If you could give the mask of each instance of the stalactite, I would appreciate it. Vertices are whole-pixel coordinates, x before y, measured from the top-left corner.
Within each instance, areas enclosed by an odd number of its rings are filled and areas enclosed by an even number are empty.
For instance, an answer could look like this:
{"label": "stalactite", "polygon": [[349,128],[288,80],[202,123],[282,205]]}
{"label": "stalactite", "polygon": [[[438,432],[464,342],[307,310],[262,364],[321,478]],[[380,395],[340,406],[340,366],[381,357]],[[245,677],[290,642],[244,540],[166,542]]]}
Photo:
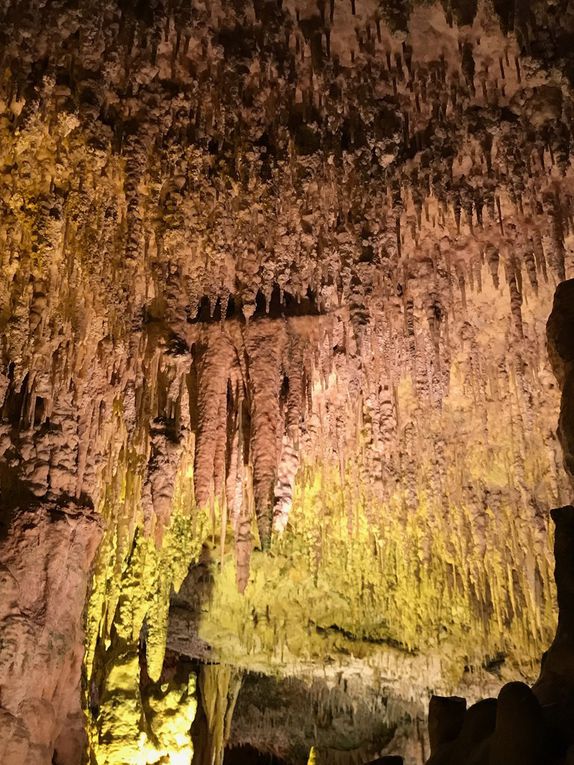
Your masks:
{"label": "stalactite", "polygon": [[[469,681],[460,676],[465,663],[483,679],[485,658],[498,650],[527,674],[553,628],[544,507],[569,490],[557,467],[552,420],[558,394],[549,382],[541,334],[554,277],[563,279],[571,266],[570,149],[571,96],[560,64],[551,68],[546,48],[562,49],[563,19],[549,21],[541,2],[527,14],[529,64],[520,65],[515,41],[500,34],[498,20],[472,2],[447,3],[450,27],[437,4],[384,4],[368,20],[361,5],[312,12],[286,3],[252,9],[175,2],[133,6],[107,2],[52,9],[49,3],[5,7],[0,85],[0,435],[1,545],[13,544],[0,636],[18,660],[59,642],[60,587],[85,590],[94,541],[103,532],[86,613],[85,673],[92,760],[166,758],[180,745],[184,761],[191,757],[188,729],[194,706],[193,679],[165,677],[164,657],[170,597],[205,543],[214,559],[214,604],[202,623],[225,660],[295,671],[348,663],[360,675],[371,662],[391,686],[379,695],[412,694]],[[24,611],[13,603],[35,591],[22,572],[15,550],[34,560],[40,583],[54,575],[51,556],[13,537],[51,539],[56,526],[71,554],[53,540],[66,577]],[[48,692],[43,760],[60,762],[58,703]],[[82,634],[63,621],[63,656],[78,685]],[[0,711],[20,720],[13,668],[2,663]],[[33,701],[43,668],[34,657],[19,681]],[[272,555],[252,554],[254,514],[264,549],[276,530]],[[55,685],[58,663],[50,656],[45,673]],[[19,622],[30,626],[23,639],[9,631]],[[446,652],[445,668],[433,664],[437,651]],[[25,746],[35,745],[24,716]],[[322,338],[323,318],[334,325]]]}
{"label": "stalactite", "polygon": [[564,235],[561,203],[558,196],[554,195],[550,200],[550,207],[552,219],[552,238],[553,264],[555,272],[559,281],[563,281],[566,277],[565,268],[565,256]]}
{"label": "stalactite", "polygon": [[249,444],[249,436],[247,427],[248,413],[242,383],[238,382],[228,393],[229,408],[228,413],[228,440],[226,494],[226,502],[234,537],[236,566],[236,579],[238,591],[243,593],[248,581],[252,547],[251,520],[253,513],[252,503],[250,499],[252,492],[248,450]]}
{"label": "stalactite", "polygon": [[208,738],[201,756],[200,763],[207,765],[223,765],[223,761],[226,743],[229,739],[231,724],[236,703],[242,680],[241,673],[228,666],[210,664],[201,666],[199,681],[203,707],[207,718],[208,728]]}
{"label": "stalactite", "polygon": [[279,532],[285,531],[292,503],[292,498],[295,478],[299,465],[299,455],[297,446],[287,434],[283,438],[281,457],[278,465],[276,483],[274,490],[273,530]]}
{"label": "stalactite", "polygon": [[537,295],[538,292],[538,280],[537,267],[533,250],[529,246],[524,252],[524,260],[529,279],[530,284]]}
{"label": "stalactite", "polygon": [[288,383],[287,398],[285,404],[285,424],[280,447],[280,457],[277,469],[276,485],[274,491],[273,530],[282,532],[286,526],[292,501],[292,496],[295,478],[299,464],[299,434],[301,423],[305,390],[305,378],[304,342],[294,326],[288,332],[288,338],[286,346],[286,370]]}
{"label": "stalactite", "polygon": [[148,488],[150,492],[151,507],[155,517],[149,520],[148,533],[155,533],[157,539],[161,540],[163,530],[169,523],[176,478],[182,455],[182,447],[179,436],[171,425],[158,419],[151,428],[151,453],[144,488],[144,494]]}
{"label": "stalactite", "polygon": [[517,281],[516,274],[512,274],[509,278],[510,297],[511,305],[511,311],[514,322],[515,330],[518,338],[523,338],[524,334],[521,305],[522,307],[522,294],[518,286]]}
{"label": "stalactite", "polygon": [[215,331],[207,333],[206,337],[200,339],[197,345],[196,356],[198,383],[197,417],[198,421],[196,440],[194,472],[196,501],[201,506],[206,506],[220,493],[223,487],[214,485],[215,461],[221,450],[221,439],[225,436],[227,384],[229,369],[233,356],[233,347],[223,331],[215,327]]}
{"label": "stalactite", "polygon": [[[143,761],[152,763],[161,757],[161,747],[165,746],[169,752],[174,745],[170,737],[177,736],[183,762],[190,763],[192,751],[189,737],[178,735],[189,729],[195,710],[193,685],[179,683],[146,687],[141,678],[141,665],[145,666],[147,675],[155,683],[160,680],[165,652],[170,590],[179,588],[191,562],[198,556],[207,529],[206,518],[201,514],[190,513],[189,505],[192,495],[191,480],[185,467],[179,473],[172,490],[171,515],[159,546],[140,530],[122,542],[113,526],[107,531],[96,561],[96,571],[87,616],[87,643],[85,663],[89,693],[97,698],[98,714],[90,719],[89,730],[90,750],[97,763],[141,763],[142,751],[150,758]],[[112,490],[105,500],[111,504],[122,500]],[[125,486],[120,490],[128,493],[138,489],[134,486]],[[142,730],[142,719],[147,720]]]}
{"label": "stalactite", "polygon": [[250,449],[253,465],[253,487],[256,513],[261,545],[265,548],[269,546],[271,534],[275,484],[279,459],[277,446],[278,442],[278,432],[281,428],[279,405],[281,382],[281,361],[286,340],[284,333],[278,335],[272,323],[261,322],[249,324],[246,334],[246,349],[248,357],[250,386],[252,399],[251,416],[251,444]]}
{"label": "stalactite", "polygon": [[137,262],[141,250],[143,229],[140,205],[139,185],[142,180],[143,171],[145,164],[145,146],[140,133],[131,133],[125,142],[124,149],[126,160],[126,168],[124,188],[127,208],[127,239],[125,252],[128,261]]}
{"label": "stalactite", "polygon": [[242,412],[244,404],[244,398],[238,381],[228,383],[227,398],[227,435],[226,442],[227,446],[226,463],[226,503],[232,528],[236,532],[239,517],[242,508],[243,476],[245,455],[243,445],[243,431]]}

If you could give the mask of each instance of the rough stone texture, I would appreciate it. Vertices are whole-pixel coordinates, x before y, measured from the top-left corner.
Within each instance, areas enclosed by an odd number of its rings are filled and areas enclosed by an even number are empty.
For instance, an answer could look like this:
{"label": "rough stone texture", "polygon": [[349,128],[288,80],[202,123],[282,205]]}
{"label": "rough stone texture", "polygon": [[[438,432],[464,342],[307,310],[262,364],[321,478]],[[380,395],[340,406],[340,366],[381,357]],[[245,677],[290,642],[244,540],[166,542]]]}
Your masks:
{"label": "rough stone texture", "polygon": [[[502,688],[496,702],[490,699],[475,705],[465,712],[463,699],[431,699],[429,711],[430,765],[465,763],[497,765],[542,765],[548,763],[569,763],[572,757],[574,734],[574,507],[570,505],[552,510],[551,514],[555,525],[554,555],[559,617],[555,639],[543,657],[540,677],[532,689],[520,682],[509,683]],[[574,438],[574,422],[571,409],[574,354],[574,282],[570,280],[560,284],[556,290],[553,309],[547,325],[549,351],[555,373],[562,390],[559,433],[565,456],[566,469],[572,474],[571,444]],[[477,715],[480,704],[486,713]],[[495,709],[495,726],[491,719]]]}
{"label": "rough stone texture", "polygon": [[[386,726],[383,720],[385,702],[381,699],[375,709],[368,697],[368,688],[363,699],[357,700],[351,687],[332,687],[319,677],[310,682],[296,678],[278,679],[249,673],[244,675],[231,730],[230,747],[257,744],[262,751],[287,762],[307,762],[309,750],[313,744],[319,754],[318,761],[328,761],[336,765],[344,764],[351,751],[357,762],[365,762],[386,749],[393,737],[394,729]],[[256,730],[260,732],[258,736],[253,735]]]}
{"label": "rough stone texture", "polygon": [[549,351],[555,373],[562,389],[562,397],[558,433],[563,450],[566,469],[574,478],[574,279],[560,283],[556,291],[553,308],[548,322],[547,329]]}
{"label": "rough stone texture", "polygon": [[429,729],[432,755],[428,761],[429,765],[464,765],[469,762],[478,765],[527,765],[566,764],[570,761],[574,727],[574,647],[572,617],[574,610],[574,573],[573,569],[574,533],[574,507],[570,506],[553,510],[552,515],[556,526],[555,539],[556,581],[558,593],[559,623],[555,640],[543,659],[540,677],[533,689],[520,682],[507,683],[501,690],[497,700],[489,699],[476,703],[465,712],[463,699],[432,699],[429,712]]}
{"label": "rough stone texture", "polygon": [[[546,358],[544,327],[555,285],[573,273],[572,179],[574,12],[569,2],[458,0],[439,2],[265,0],[224,2],[85,0],[6,0],[0,7],[0,522],[8,559],[36,528],[54,543],[31,555],[30,570],[51,572],[52,549],[64,561],[73,559],[76,541],[52,519],[54,508],[93,508],[105,527],[88,610],[86,684],[107,687],[105,645],[121,622],[128,633],[138,687],[140,650],[162,663],[170,589],[184,564],[168,561],[180,540],[191,560],[209,536],[222,574],[214,586],[214,602],[228,606],[230,636],[209,649],[263,671],[311,671],[349,661],[344,672],[372,679],[393,698],[423,707],[430,691],[488,693],[513,671],[531,680],[534,655],[553,633],[546,509],[568,500],[554,428],[559,397]],[[70,741],[55,742],[67,714],[67,691],[79,687],[80,625],[91,557],[88,553],[66,581],[77,588],[56,603],[49,585],[35,608],[41,619],[68,603],[60,622],[70,625],[64,663],[76,667],[65,692],[46,686],[46,730],[32,730],[25,709],[45,682],[22,619],[16,641],[29,671],[24,691],[2,684],[1,701],[13,764],[73,755]],[[571,472],[571,357],[560,329],[553,354],[564,386],[560,436]],[[170,572],[131,571],[135,541],[142,530],[165,554],[141,556]],[[98,533],[82,509],[85,549],[91,551]],[[10,578],[3,580],[0,601],[17,610]],[[568,282],[558,293],[555,314],[570,311]],[[121,613],[130,576],[136,620]],[[219,586],[231,568],[243,601]],[[206,627],[226,638],[217,607]],[[56,645],[57,622],[48,621],[44,640]],[[44,593],[41,577],[29,592]]]}
{"label": "rough stone texture", "polygon": [[88,574],[101,534],[101,524],[92,512],[74,504],[60,505],[53,502],[15,510],[8,534],[0,542],[0,573],[2,584],[2,597],[0,604],[0,759],[7,764],[28,763],[35,765],[50,762],[55,752],[55,761],[62,765],[78,765],[85,745],[85,722],[81,707],[80,673],[83,656],[83,615],[87,594]]}

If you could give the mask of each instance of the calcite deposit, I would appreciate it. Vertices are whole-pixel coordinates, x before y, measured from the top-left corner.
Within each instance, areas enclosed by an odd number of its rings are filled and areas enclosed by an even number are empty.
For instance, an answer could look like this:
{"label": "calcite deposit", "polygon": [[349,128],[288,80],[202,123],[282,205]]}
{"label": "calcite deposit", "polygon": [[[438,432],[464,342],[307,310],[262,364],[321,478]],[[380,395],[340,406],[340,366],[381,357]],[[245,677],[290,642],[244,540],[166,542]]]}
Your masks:
{"label": "calcite deposit", "polygon": [[[398,754],[410,765],[429,758],[426,712],[430,696],[493,697],[512,680],[499,705],[510,716],[538,675],[541,656],[556,637],[534,693],[560,695],[569,606],[557,610],[550,511],[572,501],[574,366],[572,317],[574,262],[574,4],[562,0],[0,0],[0,760],[8,765],[191,765],[258,752],[297,765],[309,761],[346,765]],[[304,696],[313,702],[302,720]]]}
{"label": "calcite deposit", "polygon": [[83,630],[82,617],[87,595],[90,568],[101,534],[101,523],[93,512],[72,503],[62,506],[45,499],[42,503],[31,501],[13,513],[8,533],[0,540],[2,598],[0,606],[0,668],[1,686],[0,729],[0,757],[5,763],[47,764],[55,757],[57,762],[70,763],[80,762],[86,739],[81,703],[80,675],[83,657]]}

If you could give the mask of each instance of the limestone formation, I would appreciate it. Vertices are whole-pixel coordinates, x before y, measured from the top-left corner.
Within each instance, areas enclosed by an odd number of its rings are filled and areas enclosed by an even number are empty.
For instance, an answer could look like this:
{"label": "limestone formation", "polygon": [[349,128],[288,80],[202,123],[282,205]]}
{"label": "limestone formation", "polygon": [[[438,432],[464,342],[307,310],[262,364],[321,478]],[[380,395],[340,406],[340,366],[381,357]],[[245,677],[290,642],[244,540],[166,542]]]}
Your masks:
{"label": "limestone formation", "polygon": [[551,511],[556,527],[555,541],[556,579],[560,615],[556,638],[542,662],[541,674],[533,689],[520,682],[507,683],[501,690],[498,699],[486,699],[465,710],[465,701],[459,698],[445,699],[432,697],[429,711],[429,727],[431,750],[429,765],[464,765],[469,762],[478,765],[539,765],[568,763],[574,741],[574,684],[573,680],[574,654],[573,632],[571,623],[574,610],[574,580],[572,566],[574,546],[574,507],[569,506]]}
{"label": "limestone formation", "polygon": [[[540,675],[532,690],[522,682],[511,682],[503,687],[496,702],[491,699],[480,702],[466,711],[466,702],[459,698],[432,698],[429,707],[429,734],[431,749],[430,765],[469,763],[489,765],[520,765],[567,764],[571,761],[574,744],[574,507],[570,505],[552,510],[551,514],[555,525],[555,576],[559,616],[555,639],[543,657]],[[571,279],[558,285],[547,329],[550,355],[562,393],[559,427],[560,440],[564,449],[566,469],[572,471],[570,446],[574,435],[574,421],[571,416],[571,395],[574,331],[574,298],[573,283]],[[481,717],[478,713],[479,707],[485,712]],[[494,726],[492,715],[495,709],[496,716]]]}
{"label": "limestone formation", "polygon": [[1,687],[0,728],[0,754],[2,762],[40,764],[48,762],[55,756],[62,765],[73,765],[80,761],[86,743],[85,726],[81,704],[80,673],[83,657],[82,615],[87,595],[88,574],[101,536],[101,523],[91,510],[72,504],[62,505],[45,500],[41,505],[30,501],[25,508],[14,508],[8,533],[0,542],[2,598],[0,606],[0,671]]}
{"label": "limestone formation", "polygon": [[[313,746],[318,765],[346,765],[395,755],[414,765],[447,749],[460,759],[489,732],[511,729],[524,706],[535,738],[539,709],[522,685],[505,690],[497,706],[480,702],[511,680],[532,683],[557,628],[549,510],[571,502],[574,449],[573,268],[574,7],[569,0],[27,0],[1,0],[0,31],[0,759],[8,765],[178,763],[224,757],[225,742],[304,765]],[[275,714],[232,704],[235,673],[284,683],[287,710],[308,690],[314,706],[291,747]],[[561,674],[569,646],[569,615],[564,607],[535,695],[569,709]],[[470,702],[441,718],[443,702],[434,701],[429,745],[425,732],[428,699],[455,695]],[[557,554],[568,547],[569,510],[555,511]],[[568,569],[558,563],[559,602],[569,598]],[[502,736],[488,756],[508,759]],[[205,734],[195,751],[191,723]],[[238,727],[222,725],[234,708]],[[556,718],[563,738],[568,718]]]}
{"label": "limestone formation", "polygon": [[549,351],[555,373],[562,390],[562,395],[559,425],[559,435],[564,454],[566,469],[574,476],[574,413],[573,409],[574,389],[574,280],[568,280],[560,284],[557,289],[552,312],[547,327]]}

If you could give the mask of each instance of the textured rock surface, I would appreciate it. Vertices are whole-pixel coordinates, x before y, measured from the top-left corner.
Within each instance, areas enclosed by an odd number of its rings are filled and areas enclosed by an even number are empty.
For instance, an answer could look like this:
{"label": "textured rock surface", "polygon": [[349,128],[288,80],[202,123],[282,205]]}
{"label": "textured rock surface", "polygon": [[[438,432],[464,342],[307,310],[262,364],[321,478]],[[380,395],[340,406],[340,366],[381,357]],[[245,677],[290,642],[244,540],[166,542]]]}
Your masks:
{"label": "textured rock surface", "polygon": [[[573,133],[574,13],[570,2],[459,0],[436,2],[259,0],[226,2],[83,0],[7,0],[0,6],[0,493],[1,564],[30,568],[1,579],[2,626],[20,649],[0,676],[0,746],[11,746],[11,763],[73,761],[77,727],[64,721],[78,713],[84,601],[90,579],[84,666],[91,757],[103,759],[141,728],[155,736],[143,699],[163,692],[169,596],[204,550],[210,592],[184,621],[198,626],[177,641],[181,652],[293,677],[325,672],[331,688],[359,677],[416,719],[432,693],[494,694],[511,675],[532,681],[538,657],[555,628],[547,508],[570,501],[554,427],[560,399],[547,359],[544,327],[556,284],[574,268],[571,148]],[[556,342],[552,360],[565,387],[560,436],[571,471],[568,335]],[[65,644],[45,674],[28,632],[45,621],[45,645]],[[120,697],[134,714],[117,740],[103,732]],[[84,551],[63,581],[70,591],[56,597],[52,561],[73,561]],[[40,729],[30,723],[39,688],[46,712]],[[558,294],[555,313],[569,312],[569,283]],[[34,599],[13,593],[19,575]],[[21,666],[29,667],[25,685],[15,679]],[[25,543],[31,533],[44,541],[37,548]]]}
{"label": "textured rock surface", "polygon": [[73,765],[79,762],[86,742],[84,720],[81,707],[80,673],[83,656],[83,613],[86,601],[89,569],[101,536],[101,525],[93,513],[79,506],[44,502],[40,505],[31,504],[24,510],[15,510],[7,536],[0,540],[0,572],[2,591],[0,606],[0,754],[2,762],[39,764],[51,762],[54,751],[57,763]]}
{"label": "textured rock surface", "polygon": [[574,297],[574,280],[568,280],[559,285],[555,295],[553,309],[547,325],[548,346],[555,373],[562,389],[562,395],[558,433],[564,453],[565,465],[570,474],[574,477]]}
{"label": "textured rock surface", "polygon": [[[574,507],[570,505],[552,510],[552,518],[555,524],[555,574],[559,615],[556,636],[548,651],[543,656],[540,676],[533,689],[520,682],[509,683],[503,687],[496,702],[492,699],[482,701],[465,711],[466,704],[463,699],[432,697],[429,708],[429,735],[431,750],[429,765],[473,763],[494,765],[570,763],[574,747]],[[559,433],[564,452],[566,469],[572,474],[571,446],[574,436],[574,420],[572,416],[572,365],[574,357],[574,284],[572,280],[561,283],[557,288],[552,312],[547,325],[549,352],[562,392]],[[484,719],[478,713],[480,705],[491,710]],[[494,725],[492,715],[495,708],[496,714]]]}
{"label": "textured rock surface", "polygon": [[386,748],[394,736],[394,728],[385,726],[385,699],[369,699],[367,687],[363,699],[356,699],[352,682],[347,686],[330,687],[328,683],[318,678],[309,683],[299,678],[278,679],[248,673],[243,679],[231,730],[230,746],[235,747],[244,746],[255,742],[254,731],[260,731],[258,743],[262,751],[279,757],[286,762],[307,762],[307,755],[313,740],[320,757],[333,763],[345,763],[351,751],[357,762],[365,762]]}
{"label": "textured rock surface", "polygon": [[574,724],[574,645],[572,623],[574,608],[574,572],[572,563],[574,547],[574,507],[570,506],[553,510],[552,515],[556,525],[555,539],[556,579],[560,617],[556,637],[548,652],[543,658],[541,674],[533,689],[520,682],[509,683],[503,687],[497,699],[484,699],[466,710],[463,699],[432,697],[429,709],[429,726],[431,754],[427,765],[464,765],[471,762],[477,765],[556,765],[569,763],[572,751]]}

